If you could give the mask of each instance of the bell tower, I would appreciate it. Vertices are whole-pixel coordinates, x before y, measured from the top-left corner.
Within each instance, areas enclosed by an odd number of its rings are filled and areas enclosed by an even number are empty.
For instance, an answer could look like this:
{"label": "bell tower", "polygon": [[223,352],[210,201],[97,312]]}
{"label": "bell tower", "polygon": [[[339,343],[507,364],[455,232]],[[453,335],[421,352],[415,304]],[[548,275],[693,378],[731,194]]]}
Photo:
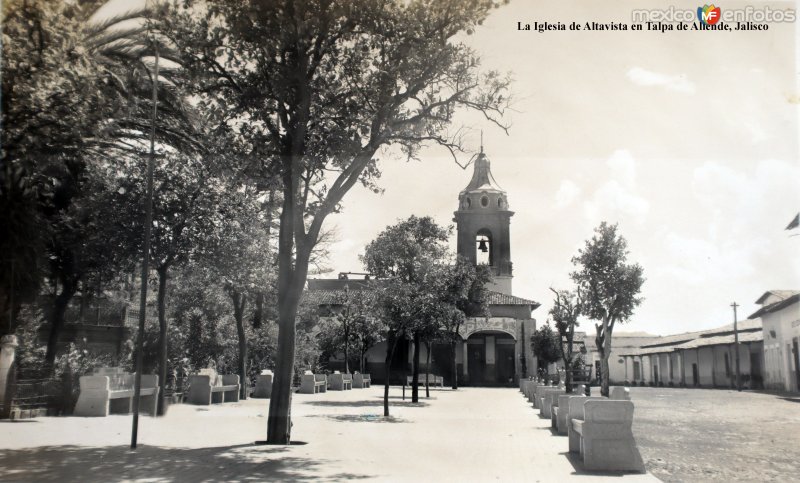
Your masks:
{"label": "bell tower", "polygon": [[454,212],[454,221],[457,226],[457,253],[475,264],[485,264],[490,266],[494,281],[490,289],[511,296],[512,286],[512,265],[510,253],[510,219],[513,214],[509,209],[506,192],[500,188],[491,173],[489,161],[482,148],[475,161],[472,178],[466,188],[459,193],[458,202],[458,210]]}

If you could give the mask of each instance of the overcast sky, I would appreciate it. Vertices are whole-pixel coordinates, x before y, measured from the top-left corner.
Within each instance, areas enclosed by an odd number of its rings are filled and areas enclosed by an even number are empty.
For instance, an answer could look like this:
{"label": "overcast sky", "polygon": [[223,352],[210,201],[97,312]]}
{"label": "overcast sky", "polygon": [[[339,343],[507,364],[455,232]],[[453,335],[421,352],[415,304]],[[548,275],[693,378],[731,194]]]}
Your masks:
{"label": "overcast sky", "polygon": [[[740,303],[740,320],[757,309],[753,302],[767,289],[800,289],[800,237],[783,230],[800,208],[800,168],[798,158],[797,24],[771,24],[768,32],[518,32],[516,22],[630,21],[632,8],[644,8],[649,3],[580,1],[542,2],[516,0],[496,11],[468,41],[482,56],[486,68],[513,72],[516,103],[509,135],[471,115],[459,119],[474,128],[473,148],[478,149],[481,129],[495,179],[507,192],[513,215],[511,227],[514,294],[543,303],[533,316],[543,322],[552,303],[548,287],[570,288],[571,258],[602,220],[617,223],[629,243],[630,259],[645,267],[644,301],[624,330],[666,334],[718,326],[732,322],[731,301]],[[382,160],[384,195],[375,195],[358,186],[345,197],[344,212],[329,219],[339,233],[329,265],[337,271],[360,271],[357,255],[387,225],[412,214],[433,216],[440,224],[451,224],[459,191],[467,185],[472,171],[463,171],[438,149],[427,149],[420,163]],[[745,7],[745,3],[725,2],[723,8]],[[685,2],[677,7],[695,10],[698,4]],[[772,7],[787,8],[791,3],[771,3]],[[664,9],[670,4],[649,2]]]}

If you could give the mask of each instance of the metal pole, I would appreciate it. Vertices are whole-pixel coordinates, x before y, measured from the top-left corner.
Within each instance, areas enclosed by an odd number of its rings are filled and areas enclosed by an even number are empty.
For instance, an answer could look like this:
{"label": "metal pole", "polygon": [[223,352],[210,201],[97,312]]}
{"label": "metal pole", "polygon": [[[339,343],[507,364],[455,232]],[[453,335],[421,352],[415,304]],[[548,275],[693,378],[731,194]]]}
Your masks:
{"label": "metal pole", "polygon": [[739,346],[738,328],[737,319],[737,309],[738,305],[735,301],[730,305],[733,307],[734,317],[734,325],[735,347],[735,359],[736,381],[737,391],[741,391],[740,363]]}
{"label": "metal pole", "polygon": [[138,431],[139,401],[141,386],[141,376],[143,361],[143,339],[146,317],[147,283],[149,272],[149,262],[153,197],[153,176],[155,160],[155,153],[154,149],[157,112],[157,93],[159,69],[159,57],[158,44],[154,41],[155,55],[154,73],[152,79],[152,101],[153,105],[151,122],[150,145],[150,154],[147,167],[146,209],[145,218],[143,258],[142,262],[139,316],[139,324],[137,338],[137,350],[134,389],[132,430],[131,441],[131,449],[136,449],[137,445]]}

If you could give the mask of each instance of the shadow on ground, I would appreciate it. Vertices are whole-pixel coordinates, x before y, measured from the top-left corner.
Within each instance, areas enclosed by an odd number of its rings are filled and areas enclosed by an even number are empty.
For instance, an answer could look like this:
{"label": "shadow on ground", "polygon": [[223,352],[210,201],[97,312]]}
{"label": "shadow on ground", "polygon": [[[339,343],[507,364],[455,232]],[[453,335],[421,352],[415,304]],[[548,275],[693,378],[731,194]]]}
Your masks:
{"label": "shadow on ground", "polygon": [[[383,397],[371,400],[345,401],[331,401],[327,400],[311,401],[303,402],[306,404],[314,406],[329,407],[383,407]],[[404,401],[397,397],[390,397],[390,407],[424,407],[429,405],[421,399],[418,403],[412,403],[409,397]]]}
{"label": "shadow on ground", "polygon": [[642,474],[638,472],[627,472],[595,471],[597,470],[589,471],[585,470],[579,453],[565,452],[563,453],[559,453],[565,456],[572,466],[574,471],[572,474],[577,475],[586,475],[612,477],[620,477],[631,474]]}
{"label": "shadow on ground", "polygon": [[306,417],[314,417],[323,418],[335,421],[351,423],[356,422],[385,423],[409,423],[409,421],[401,418],[391,417],[393,416],[386,417],[379,415],[367,414],[369,415],[353,415],[331,414],[322,414],[318,415],[310,415]]}
{"label": "shadow on ground", "polygon": [[299,457],[285,454],[290,449],[283,446],[259,446],[249,444],[243,445],[192,449],[151,446],[141,446],[134,452],[125,446],[89,447],[71,446],[52,446],[0,451],[0,481],[51,482],[80,481],[85,482],[108,482],[138,480],[178,482],[229,481],[335,481],[368,478],[374,476],[354,473],[332,473],[325,469],[331,462],[320,459]]}

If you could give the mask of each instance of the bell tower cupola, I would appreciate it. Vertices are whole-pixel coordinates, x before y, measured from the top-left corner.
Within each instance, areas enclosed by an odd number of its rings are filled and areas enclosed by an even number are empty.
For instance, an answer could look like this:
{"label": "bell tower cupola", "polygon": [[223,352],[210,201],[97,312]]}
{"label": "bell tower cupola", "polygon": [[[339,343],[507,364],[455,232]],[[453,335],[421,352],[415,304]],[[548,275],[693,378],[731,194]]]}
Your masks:
{"label": "bell tower cupola", "polygon": [[511,295],[512,281],[512,265],[510,253],[510,219],[513,213],[509,208],[506,192],[495,182],[490,169],[490,162],[482,148],[475,160],[472,178],[466,188],[459,193],[458,202],[458,210],[454,212],[454,221],[457,226],[457,253],[475,264],[485,264],[490,266],[494,279],[492,290]]}

